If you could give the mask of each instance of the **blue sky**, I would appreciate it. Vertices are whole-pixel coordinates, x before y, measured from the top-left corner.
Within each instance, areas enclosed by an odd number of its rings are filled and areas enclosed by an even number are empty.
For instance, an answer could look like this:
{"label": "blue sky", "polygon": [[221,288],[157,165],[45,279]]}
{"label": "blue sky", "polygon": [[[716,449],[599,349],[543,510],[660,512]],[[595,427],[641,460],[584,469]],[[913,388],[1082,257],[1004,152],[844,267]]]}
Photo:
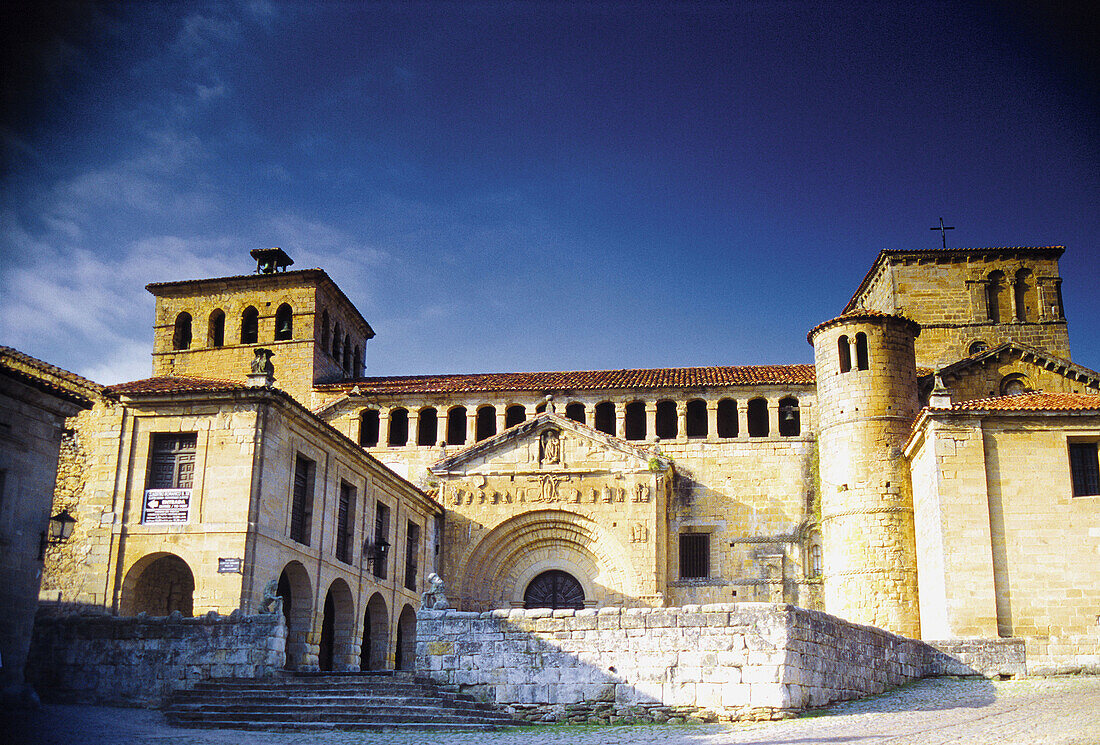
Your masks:
{"label": "blue sky", "polygon": [[0,195],[0,342],[108,384],[149,375],[153,302],[146,283],[250,272],[249,248],[281,245],[300,267],[322,266],[340,284],[378,333],[368,345],[368,375],[812,362],[805,331],[841,310],[880,248],[935,248],[941,239],[928,229],[944,216],[953,246],[1067,245],[1061,265],[1074,361],[1100,368],[1100,208],[1100,93],[1088,35],[1069,18],[973,3],[511,3],[280,3],[257,1],[232,3],[48,4],[5,23],[18,64],[5,80]]}

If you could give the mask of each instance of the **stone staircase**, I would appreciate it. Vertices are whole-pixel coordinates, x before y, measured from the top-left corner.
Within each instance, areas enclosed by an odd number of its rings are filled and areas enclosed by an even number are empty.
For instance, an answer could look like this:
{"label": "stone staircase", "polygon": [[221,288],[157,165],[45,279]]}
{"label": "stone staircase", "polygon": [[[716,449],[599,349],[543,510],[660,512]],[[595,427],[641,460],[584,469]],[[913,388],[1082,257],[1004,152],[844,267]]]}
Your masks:
{"label": "stone staircase", "polygon": [[467,695],[443,691],[431,682],[407,673],[385,671],[357,673],[285,673],[278,677],[266,679],[231,679],[201,682],[194,689],[175,692],[164,709],[169,723],[179,727],[295,731],[353,730],[490,730],[527,724]]}

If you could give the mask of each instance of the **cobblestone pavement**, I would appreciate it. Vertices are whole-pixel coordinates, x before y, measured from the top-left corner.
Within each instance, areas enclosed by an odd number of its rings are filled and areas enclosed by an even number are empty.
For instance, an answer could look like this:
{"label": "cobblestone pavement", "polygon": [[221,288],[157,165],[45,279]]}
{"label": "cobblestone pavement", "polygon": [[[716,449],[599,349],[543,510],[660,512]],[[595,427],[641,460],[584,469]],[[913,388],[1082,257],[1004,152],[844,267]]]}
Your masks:
{"label": "cobblestone pavement", "polygon": [[162,745],[169,743],[204,745],[388,745],[628,745],[843,745],[944,745],[951,743],[978,745],[1100,745],[1100,677],[1071,677],[995,682],[978,679],[941,679],[920,681],[881,696],[833,706],[793,720],[742,725],[654,725],[587,727],[550,726],[495,733],[441,733],[409,732],[367,733],[341,732],[283,734],[263,732],[176,729],[166,724],[158,711],[102,707],[49,705],[36,712],[0,712],[0,745]]}

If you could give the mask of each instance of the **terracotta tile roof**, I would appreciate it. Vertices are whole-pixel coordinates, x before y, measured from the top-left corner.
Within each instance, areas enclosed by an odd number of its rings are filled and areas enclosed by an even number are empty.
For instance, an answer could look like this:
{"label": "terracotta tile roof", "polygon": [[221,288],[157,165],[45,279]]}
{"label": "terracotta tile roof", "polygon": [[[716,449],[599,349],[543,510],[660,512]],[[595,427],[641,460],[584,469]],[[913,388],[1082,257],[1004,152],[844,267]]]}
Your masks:
{"label": "terracotta tile roof", "polygon": [[[954,411],[1100,411],[1100,395],[1092,394],[1060,393],[1044,393],[1040,392],[973,400],[953,404],[949,410]],[[948,411],[948,409],[936,409],[940,411]]]}
{"label": "terracotta tile roof", "polygon": [[816,379],[814,366],[809,364],[789,365],[729,366],[619,370],[496,373],[381,377],[366,378],[316,386],[321,391],[345,391],[357,386],[364,394],[399,394],[501,391],[553,391],[634,388],[696,387],[764,384],[813,385]]}
{"label": "terracotta tile roof", "polygon": [[186,376],[164,376],[154,377],[110,386],[105,390],[111,394],[119,395],[200,392],[214,392],[249,389],[247,385],[238,381],[233,381]]}
{"label": "terracotta tile roof", "polygon": [[820,323],[808,332],[807,340],[812,346],[815,333],[832,325],[851,320],[862,320],[895,319],[909,324],[913,327],[915,336],[920,334],[920,326],[915,321],[898,314],[892,314],[874,310],[857,308],[846,312],[836,317]]}
{"label": "terracotta tile roof", "polygon": [[997,253],[1009,251],[1020,253],[1054,253],[1059,257],[1065,250],[1064,246],[1029,247],[1023,246],[1008,246],[1004,247],[960,248],[904,249],[883,249],[879,253],[853,295],[844,308],[845,312],[853,309],[857,300],[871,281],[879,266],[887,257],[908,255],[925,256],[980,255],[991,253]]}
{"label": "terracotta tile roof", "polygon": [[76,374],[26,354],[16,349],[0,345],[0,367],[15,376],[41,389],[88,407],[103,392],[103,386]]}

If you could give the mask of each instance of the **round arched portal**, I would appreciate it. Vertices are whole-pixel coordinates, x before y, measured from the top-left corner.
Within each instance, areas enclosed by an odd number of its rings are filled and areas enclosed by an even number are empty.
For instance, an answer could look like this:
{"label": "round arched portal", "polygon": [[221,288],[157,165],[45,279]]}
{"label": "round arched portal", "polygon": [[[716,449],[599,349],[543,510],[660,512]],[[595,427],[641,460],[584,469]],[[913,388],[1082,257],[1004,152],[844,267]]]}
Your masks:
{"label": "round arched portal", "polygon": [[585,600],[594,605],[620,603],[630,597],[647,594],[635,585],[631,574],[624,569],[622,561],[626,554],[620,543],[589,518],[563,510],[538,510],[516,516],[496,527],[464,557],[456,573],[463,578],[461,593],[463,607],[469,610],[484,610],[507,607],[523,602],[527,587],[535,577],[545,571],[559,570],[569,573],[584,589]]}
{"label": "round arched portal", "polygon": [[395,669],[409,671],[413,670],[415,666],[416,646],[416,615],[410,605],[404,605],[398,620],[396,646]]}
{"label": "round arched portal", "polygon": [[524,607],[528,609],[542,608],[559,609],[584,609],[585,592],[580,582],[569,573],[561,570],[550,570],[541,573],[528,584],[524,594]]}
{"label": "round arched portal", "polygon": [[383,670],[388,668],[389,632],[389,612],[385,601],[380,593],[374,593],[367,604],[364,616],[364,628],[362,642],[360,650],[360,666],[362,670]]}
{"label": "round arched portal", "polygon": [[280,575],[277,593],[283,600],[283,611],[287,626],[286,655],[286,669],[296,670],[308,666],[309,662],[308,656],[309,652],[308,641],[312,618],[312,584],[305,568],[301,563],[294,561],[287,564]]}
{"label": "round arched portal", "polygon": [[194,576],[187,563],[177,555],[168,553],[157,553],[143,557],[132,566],[124,579],[120,602],[120,615],[130,616],[144,613],[154,616],[166,616],[175,611],[179,611],[185,617],[193,616],[193,599],[195,587]]}
{"label": "round arched portal", "polygon": [[323,609],[319,641],[318,662],[319,669],[323,671],[346,670],[356,665],[356,661],[350,659],[352,652],[357,652],[356,646],[353,642],[354,634],[354,602],[350,589],[344,580],[336,578],[327,592]]}

